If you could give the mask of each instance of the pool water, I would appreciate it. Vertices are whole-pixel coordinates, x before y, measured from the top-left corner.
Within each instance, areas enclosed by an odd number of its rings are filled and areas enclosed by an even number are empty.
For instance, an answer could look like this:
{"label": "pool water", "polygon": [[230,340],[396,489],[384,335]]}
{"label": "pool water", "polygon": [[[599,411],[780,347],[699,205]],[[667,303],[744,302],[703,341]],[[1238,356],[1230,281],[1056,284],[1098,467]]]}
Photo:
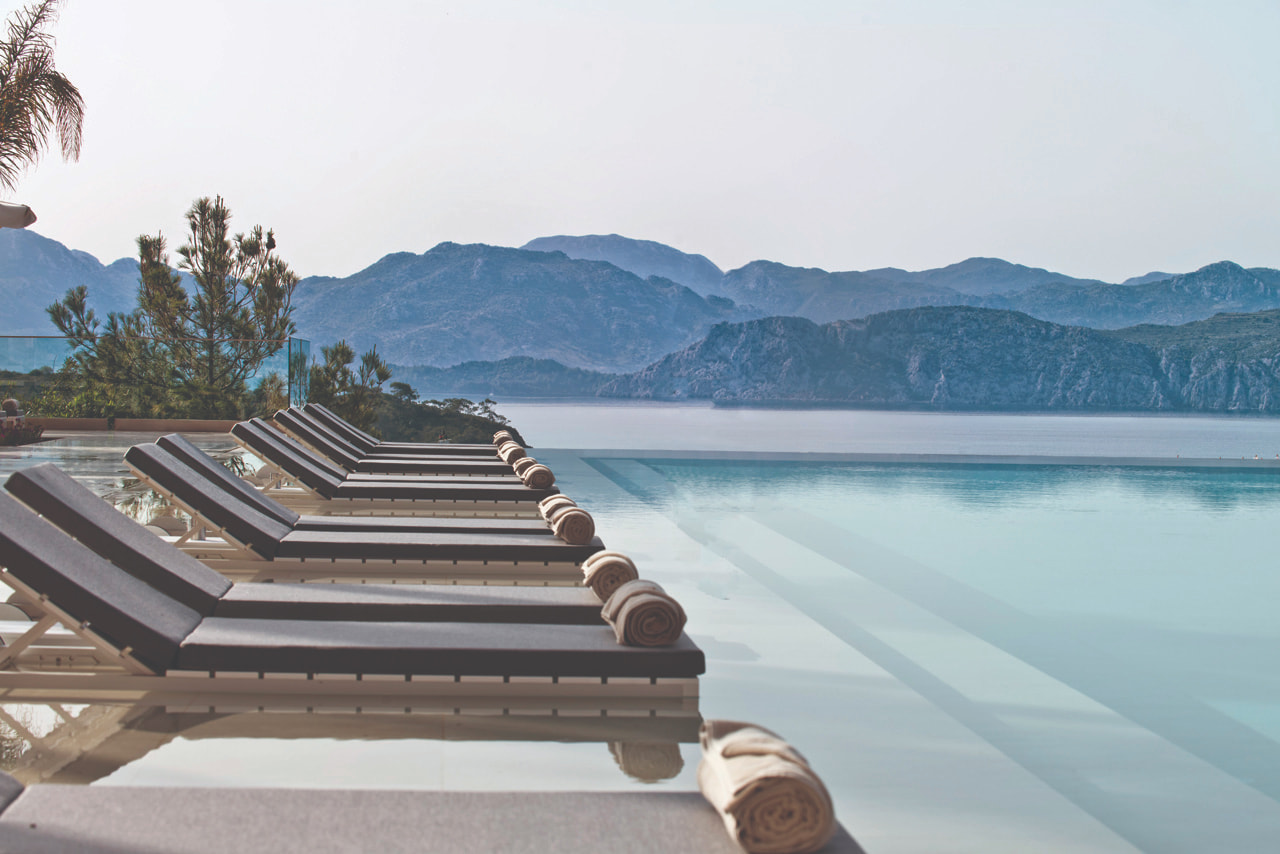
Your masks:
{"label": "pool water", "polygon": [[[716,453],[651,448],[655,443],[681,444],[683,433],[641,442],[621,428],[634,407],[604,412],[620,425],[608,451],[567,450],[551,432],[534,453],[556,472],[560,488],[592,512],[607,546],[627,552],[686,606],[689,633],[708,655],[695,715],[753,721],[779,731],[809,757],[832,791],[840,819],[869,852],[1255,852],[1275,850],[1280,834],[1280,629],[1277,623],[1280,471],[1269,464],[1234,471],[1190,468],[1177,459],[1082,459],[1073,464],[1013,464],[974,457],[964,464],[868,462],[857,447],[825,447],[822,458],[759,446]],[[210,712],[194,703],[158,713],[97,707],[3,704],[4,761],[21,763],[43,750],[85,751],[73,764],[36,757],[102,785],[231,785],[427,789],[692,789],[698,754],[686,733],[656,758],[662,772],[646,779],[618,759],[625,743],[643,751],[652,718],[633,732],[600,715],[579,727],[546,710],[464,709],[441,717],[417,708],[396,723],[319,708],[265,726],[256,708],[216,710],[243,717],[200,729],[177,729],[182,716]],[[0,468],[54,459],[106,495],[118,485],[122,447],[151,437],[44,444]],[[109,730],[113,715],[148,721],[163,737],[138,741],[145,727],[131,723],[124,739],[95,741],[74,731]],[[1007,428],[1030,434],[1029,419],[966,420],[993,447]],[[1210,445],[1213,421],[1147,420],[1169,435],[1197,435]],[[948,433],[944,448],[918,444],[901,448],[879,433],[874,452],[965,452],[965,442]],[[1077,420],[1082,433],[1129,424],[1118,419]],[[1262,421],[1226,423],[1251,432],[1248,445],[1261,447]],[[1018,452],[1042,456],[1059,446],[1031,444]],[[202,437],[203,447],[226,445],[225,437]],[[485,720],[513,724],[501,736]]]}

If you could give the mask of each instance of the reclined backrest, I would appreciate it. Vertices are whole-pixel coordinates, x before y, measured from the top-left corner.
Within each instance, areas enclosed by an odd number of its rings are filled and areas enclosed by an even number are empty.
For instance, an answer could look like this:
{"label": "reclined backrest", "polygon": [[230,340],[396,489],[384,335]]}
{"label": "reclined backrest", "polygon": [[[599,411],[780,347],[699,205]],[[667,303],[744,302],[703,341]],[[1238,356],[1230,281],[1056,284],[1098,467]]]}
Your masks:
{"label": "reclined backrest", "polygon": [[14,472],[5,484],[7,490],[58,527],[122,569],[205,616],[211,615],[220,597],[231,587],[231,583],[219,573],[168,544],[114,508],[105,500],[49,462]]}
{"label": "reclined backrest", "polygon": [[268,560],[273,558],[281,540],[291,532],[291,527],[256,510],[203,478],[195,471],[158,445],[146,444],[132,447],[125,454],[126,461],[145,476],[158,489],[171,495],[213,527],[223,530],[229,536]]}
{"label": "reclined backrest", "polygon": [[279,410],[274,417],[275,421],[305,443],[349,472],[356,471],[362,454],[347,449],[351,446],[344,447],[330,440],[328,436],[315,429],[311,423],[304,421],[288,410]]}
{"label": "reclined backrest", "polygon": [[324,439],[336,447],[341,449],[357,461],[363,457],[367,452],[359,446],[334,430],[322,421],[307,413],[300,407],[290,407],[287,411],[290,416],[295,419],[299,425],[304,425],[313,431],[315,435]]}
{"label": "reclined backrest", "polygon": [[225,489],[258,511],[291,527],[295,525],[300,517],[298,513],[267,496],[236,475],[180,434],[174,433],[156,439],[156,444],[199,473],[209,481]]}
{"label": "reclined backrest", "polygon": [[254,453],[326,498],[333,498],[346,475],[330,463],[321,459],[316,455],[296,442],[283,436],[260,419],[256,418],[246,422],[240,422],[232,427],[231,434],[244,442]]}
{"label": "reclined backrest", "polygon": [[323,405],[316,403],[308,403],[302,408],[306,412],[327,425],[334,431],[367,453],[375,449],[379,442],[375,437],[353,425]]}
{"label": "reclined backrest", "polygon": [[0,561],[13,576],[39,593],[77,622],[88,623],[92,630],[119,649],[131,648],[134,656],[146,666],[162,673],[175,660],[182,642],[203,619],[200,614],[132,576],[27,509],[9,495],[0,493]]}

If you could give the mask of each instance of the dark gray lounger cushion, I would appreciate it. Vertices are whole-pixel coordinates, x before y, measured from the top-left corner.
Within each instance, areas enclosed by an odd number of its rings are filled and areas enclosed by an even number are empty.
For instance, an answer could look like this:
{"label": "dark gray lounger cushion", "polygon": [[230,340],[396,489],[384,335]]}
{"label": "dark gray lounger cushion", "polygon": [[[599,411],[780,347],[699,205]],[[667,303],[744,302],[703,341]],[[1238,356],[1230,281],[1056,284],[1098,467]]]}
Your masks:
{"label": "dark gray lounger cushion", "polygon": [[400,474],[440,472],[451,472],[477,474],[506,474],[511,472],[511,466],[491,453],[484,457],[448,456],[440,459],[418,455],[365,457],[364,452],[347,443],[322,424],[317,423],[303,412],[291,409],[278,411],[274,419],[292,433],[349,472]]}
{"label": "dark gray lounger cushion", "polygon": [[265,619],[396,621],[544,623],[570,625],[603,625],[601,601],[589,588],[455,585],[391,585],[236,583],[219,602],[214,616]]}
{"label": "dark gray lounger cushion", "polygon": [[536,502],[560,491],[557,487],[541,490],[530,489],[517,479],[512,480],[487,478],[477,483],[477,479],[449,478],[422,478],[432,484],[428,487],[414,483],[416,479],[396,478],[374,481],[344,479],[346,475],[331,475],[325,466],[330,466],[312,452],[274,430],[258,418],[234,425],[231,433],[257,454],[327,499],[394,500],[521,501]]}
{"label": "dark gray lounger cushion", "polygon": [[[172,854],[323,854],[360,851],[441,854],[462,852],[521,854],[741,854],[741,849],[731,840],[718,813],[696,792],[613,792],[609,793],[373,791],[254,789],[42,785],[29,788],[0,820],[0,848],[37,854],[103,854],[142,850]],[[857,844],[842,827],[823,854],[861,854]]]}
{"label": "dark gray lounger cushion", "polygon": [[231,583],[219,573],[168,544],[114,508],[106,501],[49,462],[14,472],[5,484],[9,491],[63,530],[86,545],[96,553],[165,594],[204,615],[212,614],[219,598],[231,587]]}
{"label": "dark gray lounger cushion", "polygon": [[125,572],[25,508],[7,494],[0,494],[0,560],[16,578],[43,594],[77,621],[90,623],[92,629],[118,648],[132,647],[135,657],[151,668],[162,671],[168,667],[183,640],[200,621],[202,615]]}
{"label": "dark gray lounger cushion", "polygon": [[347,441],[367,454],[428,454],[496,456],[496,447],[490,443],[472,444],[396,442],[381,441],[356,428],[320,404],[307,403],[302,410],[315,421],[325,424],[332,431],[344,437]]}
{"label": "dark gray lounger cushion", "polygon": [[180,434],[175,433],[158,438],[155,443],[180,461],[203,475],[260,512],[290,526],[298,521],[299,514],[262,493],[197,447]]}
{"label": "dark gray lounger cushion", "polygon": [[217,528],[263,557],[270,560],[275,554],[279,543],[292,529],[278,520],[261,513],[205,479],[158,445],[147,444],[132,447],[125,453],[125,460],[159,489],[173,495],[209,524]]}
{"label": "dark gray lounger cushion", "polygon": [[[159,438],[156,445],[190,467],[212,484],[224,488],[234,496],[260,512],[298,530],[362,531],[371,530],[409,530],[420,529],[463,533],[467,532],[544,533],[548,528],[542,520],[522,519],[482,519],[478,518],[438,519],[419,517],[372,517],[302,516],[255,489],[177,433]],[[180,479],[175,479],[171,486],[182,486]],[[187,492],[175,492],[181,501]],[[460,478],[449,482],[474,482]]]}
{"label": "dark gray lounger cushion", "polygon": [[518,534],[444,533],[417,531],[390,532],[294,531],[283,538],[275,547],[274,558],[412,560],[474,560],[543,562],[547,561],[579,563],[604,548],[599,538],[586,545],[574,545],[563,542],[548,529],[542,534]]}
{"label": "dark gray lounger cushion", "polygon": [[0,814],[24,791],[24,785],[15,778],[5,772],[0,772]]}
{"label": "dark gray lounger cushion", "polygon": [[287,410],[287,416],[277,415],[277,419],[286,418],[282,422],[292,432],[292,425],[305,426],[314,435],[326,440],[362,462],[390,460],[428,460],[438,457],[448,460],[483,462],[501,465],[508,465],[497,457],[496,447],[492,445],[465,445],[407,443],[394,446],[380,442],[376,450],[367,450],[363,445],[346,439],[322,420],[302,409],[292,407]]}
{"label": "dark gray lounger cushion", "polygon": [[704,653],[685,635],[671,647],[630,647],[619,645],[610,627],[447,622],[431,623],[276,620],[261,620],[211,617],[204,620],[183,643],[174,668],[201,671],[366,674],[661,677],[694,677],[705,671]]}
{"label": "dark gray lounger cushion", "polygon": [[322,461],[295,442],[287,440],[259,419],[253,419],[246,422],[240,422],[233,426],[231,432],[236,439],[243,442],[255,454],[324,497],[331,498],[345,475],[329,463]]}
{"label": "dark gray lounger cushion", "polygon": [[287,410],[279,410],[274,417],[275,421],[304,442],[347,471],[354,471],[356,464],[363,454],[348,443],[340,440],[334,440],[314,429],[312,425],[295,416]]}

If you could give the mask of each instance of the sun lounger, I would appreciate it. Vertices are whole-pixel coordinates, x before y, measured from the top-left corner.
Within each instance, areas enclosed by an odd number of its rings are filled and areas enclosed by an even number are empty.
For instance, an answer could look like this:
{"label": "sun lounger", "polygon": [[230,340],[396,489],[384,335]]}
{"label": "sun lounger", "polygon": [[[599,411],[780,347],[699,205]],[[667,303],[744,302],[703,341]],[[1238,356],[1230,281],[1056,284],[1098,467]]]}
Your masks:
{"label": "sun lounger", "polygon": [[280,410],[274,417],[274,421],[303,444],[349,473],[388,475],[413,474],[447,474],[489,476],[512,476],[514,472],[510,464],[492,454],[485,456],[462,456],[452,455],[436,457],[419,455],[366,457],[360,451],[334,435],[325,426],[315,423],[298,410]]}
{"label": "sun lounger", "polygon": [[321,404],[309,403],[302,408],[305,413],[343,438],[366,455],[441,454],[474,455],[494,455],[496,451],[495,445],[487,444],[417,443],[395,442],[384,442],[357,428]]}
{"label": "sun lounger", "polygon": [[[44,611],[29,633],[0,652],[0,666],[44,667],[40,672],[0,671],[0,689],[67,680],[86,689],[226,691],[321,691],[326,688],[348,692],[451,692],[461,695],[484,684],[492,691],[557,696],[589,696],[614,690],[642,694],[692,696],[705,665],[702,653],[685,635],[668,647],[631,647],[618,644],[608,626],[470,623],[393,622],[231,618],[196,609],[128,573],[41,519],[8,495],[0,495],[0,557],[6,569],[0,579],[29,600],[29,606]],[[76,660],[54,652],[41,658],[37,641],[58,623],[81,637],[96,655]]]}
{"label": "sun lounger", "polygon": [[537,515],[537,501],[559,492],[557,488],[533,489],[516,480],[509,482],[495,478],[453,477],[389,478],[370,480],[347,474],[258,419],[233,425],[232,438],[269,466],[277,476],[266,488],[277,499],[298,508],[313,508],[326,512],[413,512],[416,508],[425,512],[485,515]]}
{"label": "sun lounger", "polygon": [[47,463],[14,472],[5,484],[6,490],[58,528],[125,571],[190,608],[215,616],[290,619],[547,623],[603,625],[601,598],[589,588],[456,585],[296,584],[233,583],[217,571],[155,536],[53,465]]}
{"label": "sun lounger", "polygon": [[[346,531],[350,532],[412,530],[464,533],[477,532],[539,534],[550,530],[549,524],[534,519],[438,518],[416,516],[396,517],[301,515],[255,488],[176,432],[156,439],[156,448],[130,456],[126,454],[126,461],[142,481],[167,494],[171,491],[182,506],[189,508],[200,503],[203,493],[212,491],[209,496],[216,501],[219,489],[263,514],[284,523],[294,530]],[[152,468],[169,469],[175,461],[198,473],[199,482],[188,482],[180,478],[165,478],[161,484],[151,478]]]}
{"label": "sun lounger", "polygon": [[226,573],[247,573],[258,580],[326,577],[360,579],[433,578],[582,584],[581,561],[604,548],[598,537],[576,545],[565,541],[546,528],[531,533],[453,532],[437,530],[299,530],[257,510],[223,490],[203,482],[199,474],[155,445],[138,445],[125,452],[129,465],[146,473],[149,481],[168,499],[200,519],[205,528],[216,532],[219,540],[182,539],[181,547]]}

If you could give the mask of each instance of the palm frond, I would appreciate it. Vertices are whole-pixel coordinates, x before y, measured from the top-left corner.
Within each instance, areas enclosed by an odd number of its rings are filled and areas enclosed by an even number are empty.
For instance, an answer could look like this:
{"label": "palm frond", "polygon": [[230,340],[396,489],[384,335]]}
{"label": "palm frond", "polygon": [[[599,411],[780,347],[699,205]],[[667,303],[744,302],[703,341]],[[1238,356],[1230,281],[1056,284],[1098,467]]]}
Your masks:
{"label": "palm frond", "polygon": [[0,44],[0,186],[12,190],[27,167],[37,162],[47,147],[50,134],[57,133],[64,160],[79,159],[85,103],[77,87],[56,69],[53,56],[53,38],[42,29],[56,19],[58,0],[43,0],[14,13],[8,23],[8,39]]}

